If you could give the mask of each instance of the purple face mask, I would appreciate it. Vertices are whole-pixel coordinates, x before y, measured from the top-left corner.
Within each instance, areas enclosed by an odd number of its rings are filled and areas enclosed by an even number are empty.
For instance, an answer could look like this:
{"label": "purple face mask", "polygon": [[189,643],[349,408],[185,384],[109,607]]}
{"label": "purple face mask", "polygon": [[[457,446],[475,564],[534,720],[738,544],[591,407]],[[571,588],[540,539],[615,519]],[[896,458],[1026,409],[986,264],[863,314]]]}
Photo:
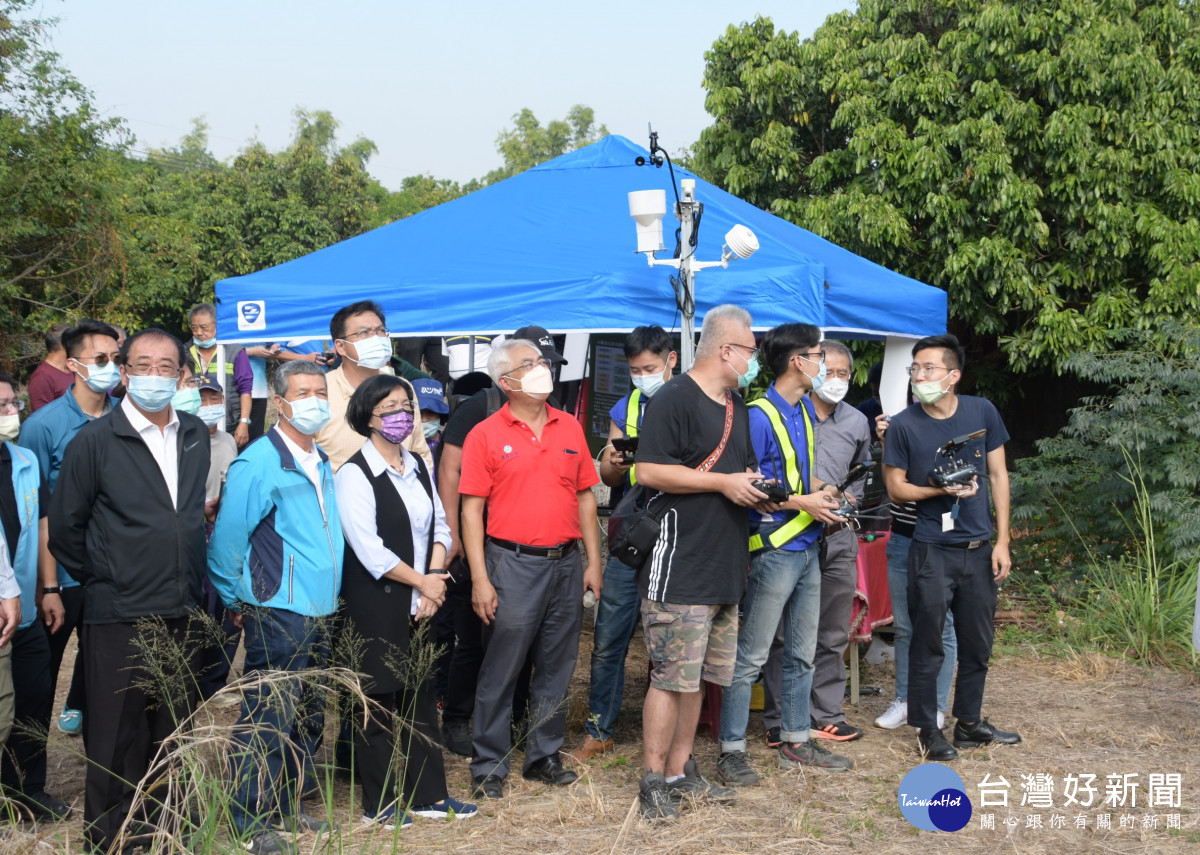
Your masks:
{"label": "purple face mask", "polygon": [[378,433],[387,441],[394,444],[399,444],[403,442],[412,434],[414,426],[414,413],[399,411],[381,416],[382,426]]}

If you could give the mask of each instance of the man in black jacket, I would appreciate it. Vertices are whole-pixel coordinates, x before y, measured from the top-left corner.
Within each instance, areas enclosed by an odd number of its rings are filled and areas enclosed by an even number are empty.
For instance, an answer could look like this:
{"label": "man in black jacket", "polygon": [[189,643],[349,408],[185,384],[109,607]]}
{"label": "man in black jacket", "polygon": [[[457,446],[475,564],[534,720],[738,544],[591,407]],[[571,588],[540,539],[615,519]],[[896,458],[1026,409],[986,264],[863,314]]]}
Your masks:
{"label": "man in black jacket", "polygon": [[175,411],[171,404],[186,356],[182,343],[163,331],[151,329],[127,339],[121,354],[121,374],[128,395],[109,415],[86,425],[68,446],[50,506],[49,549],[72,577],[84,586],[83,642],[87,711],[84,734],[88,756],[85,798],[85,836],[96,850],[106,852],[131,808],[134,786],[145,774],[158,745],[189,712],[195,693],[194,663],[200,640],[187,638],[190,613],[200,604],[206,561],[204,506],[210,449],[207,427],[197,417]]}

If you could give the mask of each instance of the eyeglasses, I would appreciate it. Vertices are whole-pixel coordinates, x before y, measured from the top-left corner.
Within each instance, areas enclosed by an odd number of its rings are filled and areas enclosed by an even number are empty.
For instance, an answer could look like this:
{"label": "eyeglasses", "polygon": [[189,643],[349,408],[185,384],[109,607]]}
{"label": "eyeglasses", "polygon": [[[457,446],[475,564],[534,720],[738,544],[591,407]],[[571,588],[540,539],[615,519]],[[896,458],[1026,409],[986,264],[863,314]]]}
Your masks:
{"label": "eyeglasses", "polygon": [[748,346],[733,342],[729,342],[728,345],[737,348],[751,352],[749,358],[756,358],[760,352],[760,348],[756,347]]}
{"label": "eyeglasses", "polygon": [[141,376],[154,375],[160,377],[179,378],[181,369],[172,365],[164,364],[153,366],[143,363],[133,365],[129,365],[125,368],[130,376]]}
{"label": "eyeglasses", "polygon": [[795,354],[798,356],[810,362],[818,363],[824,361],[826,357],[826,351],[822,350],[812,352]]}
{"label": "eyeglasses", "polygon": [[343,340],[348,342],[352,342],[372,336],[388,336],[390,331],[385,327],[381,326],[374,328],[363,328],[354,333],[346,335]]}
{"label": "eyeglasses", "polygon": [[918,376],[923,375],[929,377],[935,377],[934,372],[943,372],[948,373],[954,369],[943,366],[932,364],[921,364],[913,363],[905,368],[906,372],[911,376]]}
{"label": "eyeglasses", "polygon": [[189,377],[189,378],[180,380],[179,385],[179,389],[191,389],[198,388],[198,380],[194,377]]}
{"label": "eyeglasses", "polygon": [[0,414],[7,414],[18,413],[24,410],[25,402],[23,399],[0,400]]}
{"label": "eyeglasses", "polygon": [[848,381],[851,377],[851,373],[849,369],[842,369],[836,370],[827,368],[827,378],[834,378]]}
{"label": "eyeglasses", "polygon": [[198,323],[194,322],[190,324],[190,330],[195,334],[200,334],[213,332],[215,329],[215,325],[211,323]]}
{"label": "eyeglasses", "polygon": [[378,411],[373,411],[373,415],[383,418],[403,412],[411,415],[415,413],[414,405],[410,402],[409,403],[401,405],[396,409],[387,410],[382,412]]}
{"label": "eyeglasses", "polygon": [[527,371],[537,366],[549,368],[550,362],[544,358],[540,358],[536,360],[529,359],[522,361],[519,365],[512,369],[508,374],[512,374],[518,371]]}

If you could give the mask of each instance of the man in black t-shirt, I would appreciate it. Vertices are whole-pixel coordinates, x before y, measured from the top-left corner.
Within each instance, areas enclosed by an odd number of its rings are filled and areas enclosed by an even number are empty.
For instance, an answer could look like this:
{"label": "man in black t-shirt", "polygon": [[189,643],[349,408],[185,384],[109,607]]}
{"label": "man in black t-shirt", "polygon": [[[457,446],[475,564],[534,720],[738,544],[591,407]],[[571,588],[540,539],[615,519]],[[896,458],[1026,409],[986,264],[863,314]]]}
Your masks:
{"label": "man in black t-shirt", "polygon": [[678,816],[675,804],[686,796],[718,802],[733,801],[736,791],[711,784],[699,774],[691,754],[702,701],[701,679],[727,687],[732,679],[737,643],[737,605],[745,588],[749,532],[747,506],[775,510],[775,505],[761,505],[768,497],[752,485],[757,467],[744,402],[731,390],[748,387],[758,372],[757,350],[749,313],[738,307],[724,304],[706,314],[694,367],[659,391],[645,412],[636,461],[639,483],[663,493],[649,503],[663,521],[660,538],[639,577],[644,638],[653,667],[643,713],[645,777],[640,782],[641,815],[649,820]]}
{"label": "man in black t-shirt", "polygon": [[[950,760],[958,755],[936,725],[937,703],[936,682],[944,654],[941,638],[947,609],[953,612],[958,646],[958,672],[954,702],[954,746],[965,748],[995,743],[1012,744],[1022,741],[1019,735],[995,729],[980,714],[993,637],[997,586],[1010,573],[1009,532],[1010,491],[1004,452],[1007,431],[995,407],[985,399],[955,394],[964,362],[964,352],[952,334],[921,339],[913,348],[913,363],[909,367],[912,390],[919,401],[891,419],[884,455],[884,477],[893,502],[917,502],[917,519],[909,556],[908,603],[912,628],[908,681],[908,723],[917,728],[921,751],[932,761]],[[935,486],[934,469],[960,469],[962,464],[974,466],[978,474],[968,482]],[[993,527],[988,484],[996,513]]]}

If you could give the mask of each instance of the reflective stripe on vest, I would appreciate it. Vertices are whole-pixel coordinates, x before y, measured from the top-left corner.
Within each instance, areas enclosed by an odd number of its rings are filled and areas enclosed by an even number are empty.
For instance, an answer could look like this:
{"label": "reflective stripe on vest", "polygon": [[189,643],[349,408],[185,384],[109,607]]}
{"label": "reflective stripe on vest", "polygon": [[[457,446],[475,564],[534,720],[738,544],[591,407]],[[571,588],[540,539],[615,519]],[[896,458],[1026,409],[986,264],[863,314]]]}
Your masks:
{"label": "reflective stripe on vest", "polygon": [[[193,343],[190,347],[189,350],[197,369],[197,374],[210,374],[209,370],[199,370],[202,363],[202,359],[199,353],[198,346]],[[234,373],[234,360],[227,360],[225,363],[225,374],[232,376]],[[214,356],[207,364],[206,369],[210,369],[216,360],[216,354],[214,351]]]}
{"label": "reflective stripe on vest", "polygon": [[[767,417],[783,457],[788,487],[794,493],[803,494],[807,492],[793,441],[777,407],[764,397],[751,402],[748,406],[758,408]],[[748,546],[753,553],[768,547],[778,549],[798,537],[814,522],[814,518],[806,512],[800,511],[764,538],[761,534],[751,535]],[[808,465],[811,466],[814,459],[814,430],[806,408],[802,404],[800,408],[804,420]]]}
{"label": "reflective stripe on vest", "polygon": [[[640,409],[641,390],[635,388],[629,396],[626,412],[625,433],[628,438],[634,438],[638,436]],[[628,473],[630,485],[636,485],[636,464],[630,466]]]}

